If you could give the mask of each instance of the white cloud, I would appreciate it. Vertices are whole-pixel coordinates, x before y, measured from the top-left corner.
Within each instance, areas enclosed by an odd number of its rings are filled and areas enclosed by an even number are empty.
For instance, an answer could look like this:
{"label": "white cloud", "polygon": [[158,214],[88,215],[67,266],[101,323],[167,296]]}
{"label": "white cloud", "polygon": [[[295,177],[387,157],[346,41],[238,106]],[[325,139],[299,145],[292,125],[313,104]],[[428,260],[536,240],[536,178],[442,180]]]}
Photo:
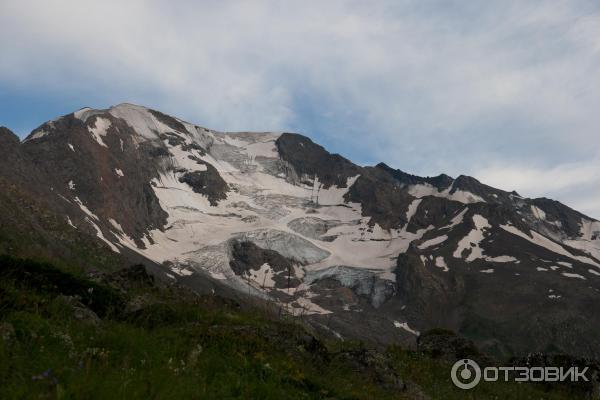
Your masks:
{"label": "white cloud", "polygon": [[600,160],[596,159],[590,161],[561,164],[548,168],[544,168],[527,165],[497,165],[485,167],[475,174],[477,178],[490,185],[509,191],[515,190],[522,195],[529,197],[546,197],[559,199],[576,209],[594,217],[600,216]]}
{"label": "white cloud", "polygon": [[[0,87],[100,98],[107,102],[131,101],[150,105],[215,129],[281,130],[299,128],[361,162],[381,161],[417,173],[469,173],[504,186],[517,181],[515,188],[527,193],[562,194],[567,188],[554,189],[553,174],[575,181],[567,187],[584,203],[594,196],[581,177],[591,176],[599,156],[600,89],[600,14],[597,5],[583,1],[510,1],[496,2],[396,1],[369,3],[352,1],[300,2],[250,1],[231,2],[87,1],[3,0],[0,4]],[[529,163],[536,168],[498,168],[498,165],[522,165]]]}
{"label": "white cloud", "polygon": [[507,167],[499,166],[494,166],[488,167],[480,171],[478,175],[482,180],[490,184],[510,190],[521,190],[539,194],[545,191],[555,191],[567,189],[577,186],[584,185],[600,181],[600,161],[568,164],[562,164],[549,168],[539,168],[527,166],[511,166]]}

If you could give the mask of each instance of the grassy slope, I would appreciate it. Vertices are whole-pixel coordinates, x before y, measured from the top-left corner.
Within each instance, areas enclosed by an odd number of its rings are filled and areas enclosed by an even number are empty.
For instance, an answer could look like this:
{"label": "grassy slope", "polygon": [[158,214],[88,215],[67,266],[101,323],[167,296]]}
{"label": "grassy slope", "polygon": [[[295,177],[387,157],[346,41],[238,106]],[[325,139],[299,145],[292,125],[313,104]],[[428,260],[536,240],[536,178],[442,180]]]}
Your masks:
{"label": "grassy slope", "polygon": [[[340,355],[349,349],[356,350],[361,346],[344,343],[330,343],[328,349],[305,339],[310,337],[302,327],[292,321],[275,320],[259,313],[243,311],[234,304],[216,297],[199,297],[178,289],[139,285],[122,292],[107,284],[97,284],[45,264],[0,256],[0,399],[37,398],[64,399],[181,399],[232,398],[255,399],[381,399],[418,398],[418,389],[403,391],[383,385],[371,368],[361,369]],[[454,388],[449,381],[449,364],[399,349],[390,349],[391,360],[402,378],[414,382],[433,399],[560,399],[574,398],[555,392],[549,394],[532,385],[482,385],[476,391],[464,392]],[[102,321],[75,319],[73,308],[63,295],[79,295],[81,302],[100,316]],[[136,312],[123,313],[124,305],[133,299],[144,299],[145,306]]]}
{"label": "grassy slope", "polygon": [[[98,241],[84,233],[78,231],[69,226],[65,218],[58,216],[53,212],[39,199],[8,180],[0,176],[0,254],[6,254],[47,260],[66,268],[77,265],[77,269],[97,269],[105,271],[125,266],[123,258]],[[65,264],[64,260],[70,261]]]}

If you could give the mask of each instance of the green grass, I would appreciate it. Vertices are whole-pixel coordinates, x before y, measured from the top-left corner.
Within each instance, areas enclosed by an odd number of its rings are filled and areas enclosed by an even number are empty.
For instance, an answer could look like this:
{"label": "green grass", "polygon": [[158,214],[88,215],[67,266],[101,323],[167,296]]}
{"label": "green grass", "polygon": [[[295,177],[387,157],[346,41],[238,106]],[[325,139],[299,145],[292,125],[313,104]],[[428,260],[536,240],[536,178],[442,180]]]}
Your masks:
{"label": "green grass", "polygon": [[414,352],[404,350],[400,348],[390,348],[389,350],[393,355],[397,369],[405,379],[410,379],[421,387],[433,399],[461,400],[466,399],[478,400],[495,399],[501,400],[506,399],[537,399],[552,400],[586,398],[582,393],[575,393],[562,388],[547,388],[538,384],[531,383],[499,382],[486,382],[482,380],[474,389],[464,390],[456,388],[451,382],[450,375],[452,364],[444,360],[428,358]]}
{"label": "green grass", "polygon": [[[297,398],[394,398],[395,393],[385,391],[349,371],[348,366],[325,360],[303,348],[297,339],[306,333],[296,324],[283,321],[275,321],[257,313],[239,311],[233,306],[209,299],[180,298],[167,290],[147,289],[156,302],[138,313],[106,313],[107,304],[121,304],[111,290],[54,269],[50,265],[31,262],[8,263],[5,257],[0,284],[0,323],[14,327],[15,337],[0,342],[0,398],[101,399],[166,399],[245,398],[268,399]],[[91,307],[104,312],[106,316],[99,325],[75,319],[70,305],[62,298],[60,294],[88,294],[87,288],[93,288],[94,298],[87,300]],[[16,264],[25,271],[17,274],[13,271]]]}
{"label": "green grass", "polygon": [[[135,294],[151,299],[148,306],[137,312],[124,312],[124,305],[133,294],[123,295],[112,289],[44,264],[0,257],[0,334],[10,326],[15,330],[4,339],[0,338],[0,399],[234,399],[385,399],[412,398],[414,390],[404,392],[382,386],[373,374],[355,370],[355,365],[335,355],[343,349],[360,348],[358,344],[332,343],[329,349],[305,346],[307,331],[294,321],[274,319],[263,313],[241,310],[234,304],[215,297],[198,297],[175,290],[152,287],[135,289]],[[475,391],[467,393],[454,388],[449,379],[449,364],[392,347],[389,351],[401,377],[419,386],[433,399],[561,399],[574,398],[559,392],[545,393],[538,387],[512,384],[498,385],[483,385]],[[82,302],[102,316],[101,323],[75,319],[72,307],[62,295],[80,295]]]}

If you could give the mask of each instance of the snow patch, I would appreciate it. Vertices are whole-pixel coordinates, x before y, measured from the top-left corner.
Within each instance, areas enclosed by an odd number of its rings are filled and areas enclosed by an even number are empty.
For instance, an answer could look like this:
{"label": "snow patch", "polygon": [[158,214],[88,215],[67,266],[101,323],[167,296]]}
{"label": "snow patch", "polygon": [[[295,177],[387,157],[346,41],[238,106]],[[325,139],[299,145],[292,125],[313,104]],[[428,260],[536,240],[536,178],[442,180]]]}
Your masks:
{"label": "snow patch", "polygon": [[274,273],[271,267],[268,263],[264,263],[258,270],[250,270],[246,272],[245,277],[253,282],[262,288],[271,288],[275,287],[275,282],[273,279]]}
{"label": "snow patch", "polygon": [[123,119],[137,134],[146,139],[159,139],[158,135],[162,133],[171,133],[176,131],[155,118],[153,114],[143,107],[131,104],[124,103],[111,108],[108,112],[115,117]]}
{"label": "snow patch", "polygon": [[450,224],[443,227],[440,229],[449,229],[462,223],[464,216],[468,210],[468,207],[466,207],[451,219],[451,223]]}
{"label": "snow patch", "polygon": [[585,280],[587,279],[583,276],[579,274],[573,273],[566,273],[564,272],[560,274],[562,275],[569,278],[575,278]]}
{"label": "snow patch", "polygon": [[275,139],[271,139],[264,142],[260,142],[253,143],[245,147],[246,152],[249,156],[253,158],[258,157],[273,158],[277,158],[278,154],[275,143]]}
{"label": "snow patch", "polygon": [[417,211],[419,205],[422,201],[423,200],[419,198],[412,201],[408,206],[406,214],[407,224],[408,225],[413,217]]}
{"label": "snow patch", "polygon": [[184,267],[177,265],[171,267],[171,271],[180,276],[189,276],[193,274],[193,272],[189,270]]}
{"label": "snow patch", "polygon": [[438,237],[430,239],[422,243],[417,247],[422,250],[430,247],[438,245],[442,243],[448,239],[448,235],[443,235]]}
{"label": "snow patch", "polygon": [[29,140],[33,140],[41,138],[46,136],[50,133],[44,130],[39,130],[28,139]]}
{"label": "snow patch", "polygon": [[437,258],[436,256],[435,263],[436,267],[441,268],[444,272],[448,272],[449,270],[444,258],[445,257],[439,256]]}
{"label": "snow patch", "polygon": [[92,109],[88,107],[84,107],[84,108],[74,112],[74,117],[84,122],[85,122],[90,115],[94,113],[95,110]]}
{"label": "snow patch", "polygon": [[356,181],[360,175],[356,175],[347,179],[345,188],[340,188],[336,186],[332,186],[327,189],[323,189],[321,184],[317,177],[313,182],[313,187],[311,197],[316,204],[323,205],[337,205],[345,203],[344,197],[351,187]]}
{"label": "snow patch", "polygon": [[590,255],[600,261],[600,221],[594,221],[582,218],[580,225],[580,238],[568,240],[564,240],[564,244],[582,251]]}
{"label": "snow patch", "polygon": [[572,263],[567,262],[563,261],[557,261],[557,264],[564,266],[568,268],[573,268],[573,267]]}
{"label": "snow patch", "polygon": [[535,218],[539,219],[540,220],[546,220],[546,213],[535,205],[531,205],[531,211]]}
{"label": "snow patch", "polygon": [[120,251],[114,244],[104,237],[104,236],[101,230],[97,225],[97,224],[92,221],[93,220],[86,216],[85,220],[94,228],[95,228],[97,237],[107,244],[111,249],[111,250],[115,252],[120,253]]}
{"label": "snow patch", "polygon": [[470,231],[469,234],[459,241],[457,248],[453,254],[453,258],[461,258],[464,250],[470,249],[471,251],[465,260],[467,262],[471,262],[479,258],[483,258],[483,251],[479,245],[484,238],[484,229],[492,228],[487,219],[480,215],[476,214],[472,217],[475,227],[475,228]]}
{"label": "snow patch", "polygon": [[401,323],[397,321],[394,321],[393,323],[396,328],[402,329],[416,336],[418,336],[420,335],[419,331],[414,330],[410,328],[407,322],[403,322]]}
{"label": "snow patch", "polygon": [[582,239],[590,241],[595,239],[600,241],[600,221],[594,221],[582,218],[580,225],[580,232]]}
{"label": "snow patch", "polygon": [[81,210],[88,216],[93,219],[98,221],[99,219],[96,215],[89,210],[78,197],[75,197],[74,201],[78,204]]}
{"label": "snow patch", "polygon": [[490,262],[503,263],[514,262],[518,261],[515,257],[504,255],[503,256],[489,257],[485,257],[485,260]]}
{"label": "snow patch", "polygon": [[427,196],[431,196],[440,197],[466,204],[485,202],[485,200],[479,196],[467,191],[457,190],[453,193],[450,193],[453,187],[453,185],[442,191],[435,187],[427,183],[423,184],[418,184],[409,186],[408,193],[415,197],[420,198]]}
{"label": "snow patch", "polygon": [[315,314],[325,315],[333,313],[331,311],[323,308],[316,304],[310,300],[310,293],[307,293],[308,297],[300,297],[295,299],[295,303],[297,303],[299,307],[292,306],[292,314],[296,316]]}
{"label": "snow patch", "polygon": [[67,223],[72,227],[76,229],[78,228],[72,223],[72,222],[69,216],[66,216]]}
{"label": "snow patch", "polygon": [[94,127],[88,126],[88,130],[92,136],[101,146],[108,147],[104,142],[102,138],[107,135],[107,130],[110,128],[111,124],[110,120],[100,117],[96,117],[95,123]]}
{"label": "snow patch", "polygon": [[586,264],[593,265],[600,268],[600,264],[587,257],[573,255],[561,245],[541,235],[535,231],[530,230],[530,236],[511,225],[500,225],[500,227],[508,232],[520,237],[532,243],[558,254],[568,257]]}

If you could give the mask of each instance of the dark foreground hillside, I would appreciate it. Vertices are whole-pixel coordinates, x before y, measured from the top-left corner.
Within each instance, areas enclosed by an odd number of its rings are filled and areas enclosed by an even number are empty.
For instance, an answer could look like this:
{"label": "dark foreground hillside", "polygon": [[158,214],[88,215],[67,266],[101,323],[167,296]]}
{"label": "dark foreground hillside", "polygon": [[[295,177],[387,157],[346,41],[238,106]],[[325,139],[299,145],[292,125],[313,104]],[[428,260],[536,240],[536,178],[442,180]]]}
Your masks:
{"label": "dark foreground hillside", "polygon": [[0,398],[5,399],[212,399],[240,398],[247,399],[556,399],[586,398],[584,392],[563,388],[510,384],[481,384],[477,389],[466,392],[454,388],[449,377],[451,363],[397,348],[372,350],[359,343],[322,341],[296,321],[287,320],[261,309],[252,309],[216,296],[199,296],[175,286],[167,287],[156,284],[141,266],[133,267],[113,273],[80,276],[48,264],[2,256],[0,260]]}

